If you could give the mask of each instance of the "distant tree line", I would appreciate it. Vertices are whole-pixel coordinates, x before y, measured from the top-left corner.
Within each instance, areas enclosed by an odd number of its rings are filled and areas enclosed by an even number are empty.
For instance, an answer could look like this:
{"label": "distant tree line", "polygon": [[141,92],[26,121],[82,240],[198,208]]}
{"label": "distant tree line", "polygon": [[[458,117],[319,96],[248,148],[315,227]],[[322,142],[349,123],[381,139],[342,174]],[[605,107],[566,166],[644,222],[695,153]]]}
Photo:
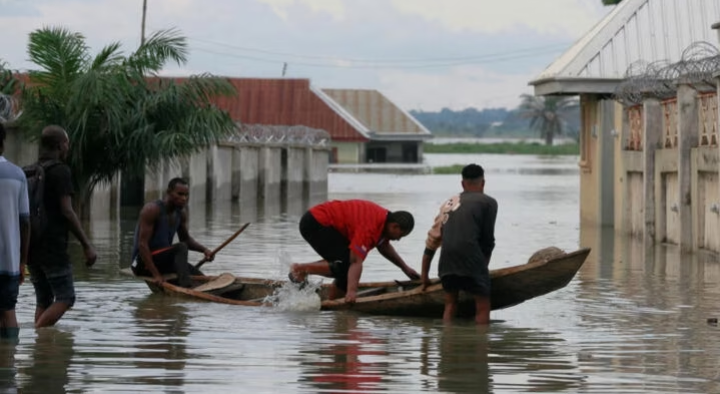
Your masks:
{"label": "distant tree line", "polygon": [[[528,98],[523,97],[523,101],[516,109],[500,108],[488,108],[480,110],[476,108],[469,108],[456,111],[446,108],[439,111],[428,111],[410,110],[411,114],[437,137],[511,138],[545,138],[547,128],[544,121],[532,120],[536,117],[528,104]],[[576,139],[580,128],[580,112],[578,106],[569,106],[561,112],[562,126],[562,131],[557,134]],[[548,101],[547,105],[554,104]]]}
{"label": "distant tree line", "polygon": [[603,5],[614,5],[618,4],[623,0],[602,0]]}

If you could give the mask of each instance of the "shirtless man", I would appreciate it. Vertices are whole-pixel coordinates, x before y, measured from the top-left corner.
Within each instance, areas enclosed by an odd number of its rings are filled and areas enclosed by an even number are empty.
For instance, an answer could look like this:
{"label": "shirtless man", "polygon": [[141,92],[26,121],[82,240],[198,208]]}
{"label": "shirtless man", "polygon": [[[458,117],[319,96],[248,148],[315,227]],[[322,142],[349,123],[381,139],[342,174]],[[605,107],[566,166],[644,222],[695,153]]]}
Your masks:
{"label": "shirtless man", "polygon": [[[192,286],[190,275],[203,275],[200,271],[188,262],[188,250],[203,253],[207,261],[212,261],[214,257],[212,251],[194,240],[189,234],[187,226],[187,212],[184,208],[189,198],[189,191],[188,182],[181,178],[174,178],[169,183],[164,199],[148,203],[142,209],[136,226],[131,268],[135,275],[152,276],[157,284],[161,284],[164,280],[162,274],[177,274],[179,286],[188,288]],[[179,242],[173,244],[174,237],[177,232]]]}

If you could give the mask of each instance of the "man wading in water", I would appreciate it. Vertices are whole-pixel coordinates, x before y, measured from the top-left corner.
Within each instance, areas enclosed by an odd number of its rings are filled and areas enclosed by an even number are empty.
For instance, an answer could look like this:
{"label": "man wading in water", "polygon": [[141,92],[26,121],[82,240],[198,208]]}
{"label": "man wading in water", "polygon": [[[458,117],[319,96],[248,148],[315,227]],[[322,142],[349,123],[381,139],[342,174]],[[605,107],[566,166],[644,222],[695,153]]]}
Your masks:
{"label": "man wading in water", "polygon": [[[164,199],[145,204],[141,212],[136,226],[131,268],[135,275],[152,276],[157,284],[161,284],[164,280],[162,274],[177,274],[178,282],[180,286],[187,288],[192,286],[190,275],[204,275],[188,262],[188,250],[196,251],[204,254],[207,261],[211,261],[215,258],[211,250],[205,247],[193,239],[189,234],[187,226],[187,211],[184,209],[189,198],[189,189],[187,181],[181,178],[174,178],[169,183]],[[173,244],[173,240],[176,232],[180,242]]]}

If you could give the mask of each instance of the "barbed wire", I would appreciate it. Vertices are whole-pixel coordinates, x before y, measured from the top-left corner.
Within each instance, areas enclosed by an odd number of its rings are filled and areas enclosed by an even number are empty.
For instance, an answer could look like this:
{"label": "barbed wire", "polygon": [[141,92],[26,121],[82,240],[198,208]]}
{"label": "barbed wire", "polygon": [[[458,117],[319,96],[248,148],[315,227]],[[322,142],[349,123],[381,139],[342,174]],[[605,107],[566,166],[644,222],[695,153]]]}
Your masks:
{"label": "barbed wire", "polygon": [[331,136],[327,131],[299,125],[291,126],[251,124],[253,125],[243,124],[238,126],[238,130],[236,134],[229,138],[229,142],[242,143],[281,143],[319,147],[325,147],[329,145],[331,140]]}
{"label": "barbed wire", "polygon": [[0,93],[0,123],[5,123],[12,122],[18,119],[22,112],[19,109],[19,105],[16,99],[12,96]]}
{"label": "barbed wire", "polygon": [[626,106],[640,105],[645,98],[656,98],[662,100],[677,96],[675,82],[681,78],[698,91],[717,90],[717,82],[713,75],[720,70],[720,50],[711,43],[704,41],[697,41],[686,48],[682,53],[679,61],[672,63],[666,60],[662,60],[650,63],[640,60],[629,65],[622,82],[618,84],[614,93],[615,99]]}

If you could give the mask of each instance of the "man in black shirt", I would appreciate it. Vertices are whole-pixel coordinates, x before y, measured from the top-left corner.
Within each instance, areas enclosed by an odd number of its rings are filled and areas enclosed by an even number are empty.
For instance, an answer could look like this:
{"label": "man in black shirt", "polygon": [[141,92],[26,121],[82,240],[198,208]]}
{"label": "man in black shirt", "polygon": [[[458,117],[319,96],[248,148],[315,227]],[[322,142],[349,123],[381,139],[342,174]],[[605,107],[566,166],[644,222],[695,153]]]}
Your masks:
{"label": "man in black shirt", "polygon": [[95,250],[86,236],[72,206],[73,187],[70,168],[65,162],[69,149],[69,139],[65,130],[58,126],[51,125],[43,128],[40,145],[39,163],[45,167],[44,205],[46,210],[47,226],[43,232],[41,240],[31,240],[31,249],[29,255],[28,268],[36,295],[35,327],[53,326],[75,302],[75,292],[72,271],[72,266],[68,253],[68,231],[72,232],[83,246],[87,267],[92,266],[97,258]]}
{"label": "man in black shirt", "polygon": [[484,170],[480,165],[470,164],[462,169],[462,193],[451,198],[442,205],[426,240],[426,248],[423,256],[421,277],[425,288],[430,284],[429,273],[431,262],[436,250],[442,246],[439,264],[439,274],[445,294],[445,306],[443,318],[447,322],[456,315],[459,291],[464,291],[473,295],[476,306],[475,321],[479,324],[488,324],[491,306],[490,301],[490,280],[488,267],[495,244],[494,230],[497,213],[497,201],[484,193]]}

